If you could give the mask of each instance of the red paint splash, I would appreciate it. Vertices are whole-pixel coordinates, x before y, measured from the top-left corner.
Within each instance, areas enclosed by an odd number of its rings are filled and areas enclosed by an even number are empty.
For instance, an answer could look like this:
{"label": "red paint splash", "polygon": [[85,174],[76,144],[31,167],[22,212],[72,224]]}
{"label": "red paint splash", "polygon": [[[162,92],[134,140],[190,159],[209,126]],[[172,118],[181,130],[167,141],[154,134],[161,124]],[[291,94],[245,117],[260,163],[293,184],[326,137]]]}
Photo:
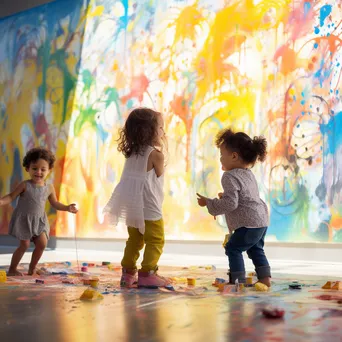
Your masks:
{"label": "red paint splash", "polygon": [[149,86],[149,81],[147,77],[143,74],[142,75],[135,77],[132,78],[131,86],[131,90],[129,94],[121,98],[123,104],[126,104],[128,100],[132,98],[136,98],[141,102],[143,101],[143,97]]}
{"label": "red paint splash", "polygon": [[321,296],[317,296],[316,298],[321,300],[328,301],[333,300],[333,296],[329,295],[319,295]]}

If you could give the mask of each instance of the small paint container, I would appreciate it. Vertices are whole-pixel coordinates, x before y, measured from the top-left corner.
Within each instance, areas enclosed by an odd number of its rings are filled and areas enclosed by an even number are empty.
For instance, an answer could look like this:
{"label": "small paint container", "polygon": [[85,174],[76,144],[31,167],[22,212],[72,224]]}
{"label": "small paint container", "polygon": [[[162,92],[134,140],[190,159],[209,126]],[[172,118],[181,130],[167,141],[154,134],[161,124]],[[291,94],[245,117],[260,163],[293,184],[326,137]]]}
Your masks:
{"label": "small paint container", "polygon": [[102,266],[106,266],[111,264],[111,263],[107,261],[103,261],[102,264]]}
{"label": "small paint container", "polygon": [[89,282],[91,287],[93,288],[97,288],[98,286],[99,280],[97,279],[90,279]]}
{"label": "small paint container", "polygon": [[187,277],[187,282],[188,286],[195,286],[196,282],[196,279],[191,277],[189,277],[188,279]]}
{"label": "small paint container", "polygon": [[246,279],[246,284],[248,285],[252,285],[253,283],[253,277],[251,276],[247,276]]}
{"label": "small paint container", "polygon": [[168,285],[166,285],[165,288],[170,291],[175,291],[174,287],[170,284]]}
{"label": "small paint container", "polygon": [[7,280],[7,275],[5,271],[0,271],[0,283],[8,281]]}
{"label": "small paint container", "polygon": [[83,263],[82,264],[83,267],[87,267],[88,265],[89,264],[85,262]]}
{"label": "small paint container", "polygon": [[87,266],[90,267],[94,267],[96,265],[93,263],[88,263]]}
{"label": "small paint container", "polygon": [[89,269],[85,266],[84,265],[81,269],[82,272],[87,272],[88,270]]}
{"label": "small paint container", "polygon": [[285,313],[285,311],[284,310],[280,308],[276,308],[268,307],[269,308],[265,308],[262,310],[262,314],[267,318],[274,319],[283,318]]}
{"label": "small paint container", "polygon": [[225,279],[221,278],[216,278],[215,281],[216,285],[217,284],[225,283],[227,281]]}
{"label": "small paint container", "polygon": [[64,263],[66,266],[70,267],[71,266],[71,262],[68,261]]}
{"label": "small paint container", "polygon": [[44,280],[38,279],[37,278],[35,282],[38,284],[44,284]]}

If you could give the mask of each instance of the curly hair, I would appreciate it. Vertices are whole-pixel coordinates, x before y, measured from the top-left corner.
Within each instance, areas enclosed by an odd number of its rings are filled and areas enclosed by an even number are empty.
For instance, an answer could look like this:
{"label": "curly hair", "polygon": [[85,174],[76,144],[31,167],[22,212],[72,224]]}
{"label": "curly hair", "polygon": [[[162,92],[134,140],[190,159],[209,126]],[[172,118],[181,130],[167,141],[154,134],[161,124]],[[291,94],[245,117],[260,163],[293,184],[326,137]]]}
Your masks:
{"label": "curly hair", "polygon": [[252,139],[246,134],[242,132],[235,133],[230,129],[224,129],[217,134],[215,141],[216,146],[219,147],[223,145],[230,150],[237,153],[242,159],[245,163],[250,164],[254,164],[257,160],[261,162],[265,161],[267,154],[267,143],[266,139],[262,136],[256,136]]}
{"label": "curly hair", "polygon": [[153,145],[154,140],[157,135],[158,129],[158,116],[162,114],[160,113],[148,108],[137,108],[132,111],[129,115],[127,119],[123,128],[119,130],[118,148],[117,148],[119,152],[122,152],[125,157],[128,158],[132,155],[138,155],[143,153],[143,151],[147,145]]}
{"label": "curly hair", "polygon": [[33,148],[28,151],[25,156],[23,160],[23,167],[25,168],[29,168],[31,163],[37,162],[40,158],[46,161],[49,165],[49,169],[53,169],[54,165],[56,159],[53,153],[49,150],[45,148],[39,147],[35,148]]}

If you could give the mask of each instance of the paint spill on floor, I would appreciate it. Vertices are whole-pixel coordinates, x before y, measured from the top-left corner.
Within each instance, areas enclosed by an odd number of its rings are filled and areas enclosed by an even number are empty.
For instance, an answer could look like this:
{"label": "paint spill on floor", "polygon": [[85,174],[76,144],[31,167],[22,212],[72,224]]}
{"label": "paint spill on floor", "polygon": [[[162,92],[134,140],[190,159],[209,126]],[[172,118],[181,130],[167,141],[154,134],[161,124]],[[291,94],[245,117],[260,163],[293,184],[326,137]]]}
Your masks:
{"label": "paint spill on floor", "polygon": [[[160,271],[161,275],[173,278],[173,289],[161,288],[157,290],[132,288],[128,289],[120,288],[121,267],[117,264],[100,265],[89,261],[78,268],[74,263],[52,263],[40,265],[43,274],[37,276],[8,277],[7,281],[0,284],[1,315],[4,327],[9,327],[4,336],[9,340],[13,340],[14,327],[20,330],[25,322],[32,324],[32,316],[36,322],[36,315],[46,327],[64,323],[62,330],[78,331],[82,329],[85,336],[94,330],[103,332],[103,341],[119,340],[128,341],[138,340],[155,341],[162,340],[163,335],[172,336],[177,340],[180,334],[187,336],[188,341],[216,340],[257,341],[302,341],[311,340],[339,341],[342,334],[342,291],[321,289],[328,279],[315,280],[284,278],[274,278],[271,289],[267,292],[256,292],[252,286],[236,293],[229,288],[221,292],[212,285],[216,278],[227,278],[225,272],[209,266],[181,268],[177,267],[163,267]],[[94,290],[97,294],[87,291],[90,300],[80,300],[81,295],[87,290],[92,289],[89,280],[98,280],[92,285],[97,285]],[[20,312],[20,323],[14,319],[13,311]],[[68,341],[73,339],[61,339],[58,334],[50,341]],[[188,277],[195,280],[196,286],[188,286]],[[78,332],[81,336],[72,335],[75,340],[85,340],[82,334]],[[74,322],[72,326],[65,328],[69,319]],[[47,335],[51,340],[51,333],[46,331]],[[27,270],[26,264],[21,271]],[[127,329],[136,331],[127,333]],[[133,334],[129,339],[126,334]]]}

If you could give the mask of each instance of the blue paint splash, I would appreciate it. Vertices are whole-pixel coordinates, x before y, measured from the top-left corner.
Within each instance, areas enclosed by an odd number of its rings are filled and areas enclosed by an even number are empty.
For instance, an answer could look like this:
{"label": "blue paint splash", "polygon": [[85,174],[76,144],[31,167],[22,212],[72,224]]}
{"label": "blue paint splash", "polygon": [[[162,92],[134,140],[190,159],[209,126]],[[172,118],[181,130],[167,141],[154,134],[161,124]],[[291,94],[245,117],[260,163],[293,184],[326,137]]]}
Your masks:
{"label": "blue paint splash", "polygon": [[323,58],[320,62],[320,66],[319,68],[314,75],[315,78],[319,81],[321,89],[323,87],[323,83],[329,78],[332,72],[332,68],[333,66],[331,62],[330,65],[326,66],[325,67],[325,62]]}
{"label": "blue paint splash", "polygon": [[331,14],[332,10],[332,6],[330,5],[325,5],[321,7],[320,12],[320,26],[322,27],[324,24],[325,19]]}
{"label": "blue paint splash", "polygon": [[321,134],[325,136],[326,138],[326,144],[323,151],[324,155],[326,155],[331,154],[336,155],[338,149],[342,144],[342,134],[341,130],[342,124],[342,111],[341,111],[334,115],[332,116],[327,124],[321,124],[320,127]]}

